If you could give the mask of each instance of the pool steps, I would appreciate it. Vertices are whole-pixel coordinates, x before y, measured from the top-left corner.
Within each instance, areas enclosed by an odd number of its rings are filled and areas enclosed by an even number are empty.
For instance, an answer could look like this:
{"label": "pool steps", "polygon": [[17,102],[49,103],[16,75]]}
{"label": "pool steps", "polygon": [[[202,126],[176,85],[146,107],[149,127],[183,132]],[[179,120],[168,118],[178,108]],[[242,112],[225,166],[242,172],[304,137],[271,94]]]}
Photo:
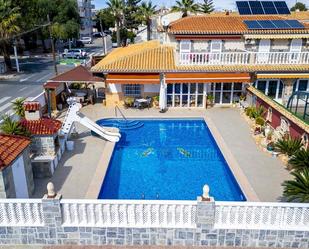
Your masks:
{"label": "pool steps", "polygon": [[125,121],[126,120],[122,120],[104,119],[106,120],[102,120],[99,122],[97,123],[101,126],[112,127],[116,127],[121,130],[128,130],[137,129],[143,126],[144,125],[142,122],[133,120],[129,120]]}

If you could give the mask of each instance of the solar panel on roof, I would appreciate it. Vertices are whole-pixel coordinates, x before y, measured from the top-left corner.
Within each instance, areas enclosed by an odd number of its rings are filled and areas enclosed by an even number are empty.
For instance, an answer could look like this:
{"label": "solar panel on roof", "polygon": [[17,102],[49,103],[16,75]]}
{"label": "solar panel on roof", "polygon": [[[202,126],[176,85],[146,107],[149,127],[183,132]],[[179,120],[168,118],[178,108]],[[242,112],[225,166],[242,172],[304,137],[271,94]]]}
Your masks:
{"label": "solar panel on roof", "polygon": [[264,10],[263,9],[260,1],[249,1],[249,5],[251,9],[252,14],[264,14]]}
{"label": "solar panel on roof", "polygon": [[296,20],[246,20],[243,22],[247,25],[248,29],[291,29],[300,28],[298,29],[304,28],[303,24]]}
{"label": "solar panel on roof", "polygon": [[285,21],[283,20],[272,20],[272,22],[277,28],[278,29],[284,29],[289,28],[289,27]]}
{"label": "solar panel on roof", "polygon": [[285,20],[286,23],[292,28],[304,28],[304,25],[297,20]]}
{"label": "solar panel on roof", "polygon": [[270,14],[270,15],[274,14],[278,14],[276,9],[274,3],[270,1],[261,1],[262,6],[264,10],[265,14]]}
{"label": "solar panel on roof", "polygon": [[261,25],[263,29],[276,29],[276,26],[269,20],[260,20],[257,22]]}
{"label": "solar panel on roof", "polygon": [[290,12],[287,5],[285,1],[274,1],[274,4],[277,10],[278,14],[290,14]]}
{"label": "solar panel on roof", "polygon": [[247,1],[236,1],[236,4],[240,15],[251,15],[252,13],[250,9],[249,4]]}
{"label": "solar panel on roof", "polygon": [[252,1],[236,1],[236,4],[240,15],[260,15],[267,14],[271,15],[278,14],[290,14],[290,12],[287,5],[285,1],[254,1],[250,0]]}
{"label": "solar panel on roof", "polygon": [[254,21],[250,20],[246,20],[243,22],[247,25],[248,29],[263,29],[259,23],[257,22],[259,21],[252,20]]}

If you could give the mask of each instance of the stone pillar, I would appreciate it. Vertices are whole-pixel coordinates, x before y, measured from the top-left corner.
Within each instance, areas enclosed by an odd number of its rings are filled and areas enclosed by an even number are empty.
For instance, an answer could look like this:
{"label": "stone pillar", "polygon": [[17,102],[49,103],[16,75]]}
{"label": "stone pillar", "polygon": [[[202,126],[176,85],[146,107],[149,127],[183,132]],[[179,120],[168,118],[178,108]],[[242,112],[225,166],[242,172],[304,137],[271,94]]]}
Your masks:
{"label": "stone pillar", "polygon": [[62,221],[61,209],[60,202],[62,196],[60,194],[56,194],[54,191],[54,187],[52,183],[48,183],[47,187],[48,191],[48,193],[44,195],[43,199],[42,200],[42,204],[43,216],[45,224],[45,228],[47,229],[46,233],[46,244],[56,244],[58,243],[56,233],[57,235],[57,228],[61,227]]}
{"label": "stone pillar", "polygon": [[197,225],[196,234],[196,240],[195,242],[197,246],[208,245],[210,245],[209,236],[214,227],[215,219],[215,205],[214,198],[209,196],[208,194],[209,192],[209,188],[206,184],[203,188],[203,195],[197,198],[197,214],[196,221]]}
{"label": "stone pillar", "polygon": [[282,100],[282,104],[286,107],[287,104],[289,99],[293,92],[293,85],[295,81],[295,79],[286,79],[282,80],[283,82],[283,87]]}

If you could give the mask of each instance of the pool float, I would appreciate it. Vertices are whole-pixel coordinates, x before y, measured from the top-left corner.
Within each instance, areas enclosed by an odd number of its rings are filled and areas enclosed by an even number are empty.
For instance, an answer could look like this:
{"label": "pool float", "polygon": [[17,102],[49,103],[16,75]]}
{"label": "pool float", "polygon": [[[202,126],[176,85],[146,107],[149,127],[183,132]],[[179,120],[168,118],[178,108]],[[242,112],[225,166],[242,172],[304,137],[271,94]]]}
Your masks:
{"label": "pool float", "polygon": [[153,151],[154,149],[153,148],[149,148],[142,153],[142,157],[146,157],[150,155]]}
{"label": "pool float", "polygon": [[183,155],[187,157],[191,157],[191,156],[190,152],[189,152],[182,148],[177,148],[178,151]]}

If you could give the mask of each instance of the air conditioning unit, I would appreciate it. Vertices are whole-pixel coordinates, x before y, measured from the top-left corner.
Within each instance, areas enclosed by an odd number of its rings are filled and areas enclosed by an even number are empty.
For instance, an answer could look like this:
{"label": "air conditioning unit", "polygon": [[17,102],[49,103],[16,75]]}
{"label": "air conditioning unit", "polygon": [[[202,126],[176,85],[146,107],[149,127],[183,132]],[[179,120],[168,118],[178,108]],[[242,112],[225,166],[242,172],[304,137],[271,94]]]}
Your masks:
{"label": "air conditioning unit", "polygon": [[256,40],[254,39],[246,39],[245,42],[245,44],[250,45],[255,45],[256,44]]}

